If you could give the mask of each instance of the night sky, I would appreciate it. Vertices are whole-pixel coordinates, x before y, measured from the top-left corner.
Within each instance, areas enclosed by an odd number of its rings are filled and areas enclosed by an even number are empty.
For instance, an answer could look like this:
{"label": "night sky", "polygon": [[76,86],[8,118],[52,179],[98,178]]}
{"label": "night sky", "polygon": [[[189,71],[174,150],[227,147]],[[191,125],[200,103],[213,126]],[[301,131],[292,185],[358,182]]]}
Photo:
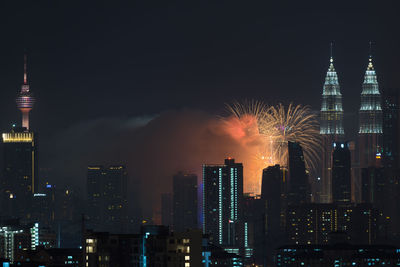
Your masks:
{"label": "night sky", "polygon": [[[29,55],[29,81],[38,102],[31,113],[31,125],[40,135],[41,168],[55,168],[54,158],[58,158],[58,165],[68,169],[81,168],[93,160],[88,155],[85,162],[77,162],[68,157],[90,153],[86,150],[100,147],[115,137],[115,128],[124,129],[124,125],[131,123],[141,126],[159,114],[202,112],[214,116],[224,112],[224,103],[234,100],[257,99],[273,104],[280,102],[311,105],[314,110],[319,110],[323,83],[329,62],[330,41],[334,41],[334,59],[344,100],[345,122],[348,138],[352,138],[357,128],[356,116],[363,77],[368,61],[369,41],[373,42],[374,62],[381,88],[399,88],[400,59],[399,8],[391,1],[347,1],[344,5],[334,1],[203,1],[197,4],[192,1],[176,4],[159,3],[148,1],[89,1],[1,1],[0,6],[0,126],[3,131],[8,130],[13,122],[20,122],[20,114],[16,107],[15,98],[22,82],[23,52],[26,47]],[[79,145],[75,150],[67,151],[71,144],[96,139],[87,127],[95,123],[96,137],[103,137],[89,146]],[[86,180],[84,174],[71,172],[75,183]],[[113,158],[123,161],[123,156]],[[63,177],[59,168],[57,176]],[[53,144],[62,141],[63,146]]]}

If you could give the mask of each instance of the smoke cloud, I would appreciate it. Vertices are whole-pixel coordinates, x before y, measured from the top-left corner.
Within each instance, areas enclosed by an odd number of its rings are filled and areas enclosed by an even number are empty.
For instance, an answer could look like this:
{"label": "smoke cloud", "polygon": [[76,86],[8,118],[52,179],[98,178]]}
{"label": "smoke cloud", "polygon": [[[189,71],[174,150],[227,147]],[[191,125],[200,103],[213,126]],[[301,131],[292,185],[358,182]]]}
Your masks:
{"label": "smoke cloud", "polygon": [[251,182],[247,177],[246,166],[251,166],[253,157],[258,145],[258,136],[254,129],[256,121],[250,117],[241,122],[236,118],[220,119],[214,115],[201,111],[188,109],[177,111],[167,111],[152,117],[142,117],[130,119],[112,118],[105,118],[76,124],[57,134],[49,141],[41,144],[41,165],[47,167],[51,167],[51,176],[59,184],[73,184],[81,189],[83,195],[85,191],[86,181],[86,166],[92,164],[101,164],[105,165],[120,164],[127,164],[130,181],[129,188],[129,194],[139,200],[137,205],[142,207],[144,215],[150,216],[153,211],[159,210],[161,193],[171,192],[172,176],[179,171],[195,172],[201,180],[202,164],[221,164],[226,157],[234,157],[236,161],[243,163],[245,172],[245,191],[249,190]]}

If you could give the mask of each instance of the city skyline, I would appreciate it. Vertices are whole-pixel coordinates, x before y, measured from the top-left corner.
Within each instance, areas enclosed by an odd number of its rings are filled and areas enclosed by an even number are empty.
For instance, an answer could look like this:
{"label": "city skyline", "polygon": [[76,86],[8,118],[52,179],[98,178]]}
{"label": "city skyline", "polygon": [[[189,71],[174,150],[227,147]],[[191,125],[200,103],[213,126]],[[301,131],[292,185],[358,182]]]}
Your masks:
{"label": "city skyline", "polygon": [[73,267],[156,266],[208,267],[213,266],[249,267],[355,265],[359,266],[400,264],[400,108],[398,8],[395,2],[367,2],[358,0],[344,4],[313,1],[235,3],[231,1],[170,3],[98,1],[57,1],[39,2],[23,0],[5,2],[0,9],[0,24],[3,40],[0,44],[0,126],[2,137],[0,144],[0,266],[69,266]]}
{"label": "city skyline", "polygon": [[[29,127],[29,119],[27,114],[29,114],[24,110],[22,109],[25,107],[20,108],[21,104],[20,103],[21,101],[18,102],[18,99],[21,98],[21,95],[27,92],[29,93],[29,98],[30,96],[33,100],[32,99],[30,103],[31,103],[27,110],[29,112],[31,109],[35,100],[36,99],[32,97],[32,93],[29,90],[29,85],[27,79],[27,55],[28,54],[24,53],[24,75],[22,90],[19,94],[19,98],[17,98],[17,107],[18,107],[23,111],[22,114],[22,123],[20,124],[24,124]],[[372,65],[372,57],[370,53],[369,58],[369,63],[364,80],[364,82],[363,89],[364,87],[366,82],[375,81],[375,83],[377,79],[376,76],[375,71]],[[333,77],[330,73],[334,74],[334,79],[337,83],[338,79],[336,75],[336,71],[333,66],[333,61],[332,52],[333,54],[332,46],[332,42],[331,44],[331,50],[330,67],[329,67],[325,83],[325,86],[326,86],[327,83],[330,84],[332,80],[329,80],[331,76]],[[192,169],[188,168],[183,164],[175,168],[174,171],[185,169],[196,172],[199,174],[200,173],[199,168],[200,164],[193,168]],[[146,127],[146,124],[152,122],[152,120],[157,119],[163,115],[159,115],[152,118],[144,118],[145,122],[140,125],[140,121],[136,127],[140,129],[140,127]],[[224,152],[224,157],[231,156],[232,154],[243,161],[243,155],[240,155],[240,152],[236,153],[237,151],[233,153]],[[341,125],[341,132],[338,134],[342,137],[339,138],[342,140],[344,139],[343,128]],[[97,162],[105,162],[104,158],[102,159],[95,161]],[[373,75],[373,77],[368,79],[367,75]],[[322,102],[322,109],[320,110],[323,110],[325,106],[324,107],[324,102]],[[329,202],[332,200],[321,200],[324,202]],[[321,125],[321,129],[326,126],[322,123]],[[120,158],[119,160],[115,161],[116,160],[113,161],[118,163],[121,162]],[[122,162],[130,161],[125,158]],[[154,201],[158,202],[154,198],[152,201],[154,206]],[[324,88],[323,95],[325,94],[325,87]],[[258,179],[261,181],[261,175]],[[217,115],[210,115],[213,116],[217,117]],[[371,42],[370,44],[370,51],[371,49]],[[133,177],[133,179],[134,179],[138,177]],[[365,94],[363,92],[361,95]],[[261,187],[258,189],[261,190]],[[322,116],[322,120],[323,122],[323,118]],[[205,161],[203,160],[203,162],[207,162]],[[251,192],[249,193],[253,193],[255,192]],[[322,129],[321,132],[322,134]]]}

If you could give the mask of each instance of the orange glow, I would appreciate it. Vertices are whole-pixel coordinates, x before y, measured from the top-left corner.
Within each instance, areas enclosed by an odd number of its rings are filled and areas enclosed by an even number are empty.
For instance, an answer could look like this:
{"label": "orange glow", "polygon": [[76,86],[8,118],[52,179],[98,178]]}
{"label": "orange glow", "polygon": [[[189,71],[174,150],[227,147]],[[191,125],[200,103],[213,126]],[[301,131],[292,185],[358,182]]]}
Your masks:
{"label": "orange glow", "polygon": [[306,165],[307,168],[313,170],[319,156],[318,148],[320,143],[319,134],[319,126],[316,115],[312,113],[309,107],[297,106],[291,104],[286,108],[281,104],[274,106],[269,106],[257,101],[246,101],[242,104],[237,102],[226,106],[232,115],[223,119],[224,129],[242,148],[239,156],[235,156],[238,162],[242,162],[244,166],[244,192],[248,193],[259,194],[261,190],[261,182],[263,169],[269,166],[277,164],[283,166],[287,166],[287,145],[288,141],[299,142],[303,148]]}

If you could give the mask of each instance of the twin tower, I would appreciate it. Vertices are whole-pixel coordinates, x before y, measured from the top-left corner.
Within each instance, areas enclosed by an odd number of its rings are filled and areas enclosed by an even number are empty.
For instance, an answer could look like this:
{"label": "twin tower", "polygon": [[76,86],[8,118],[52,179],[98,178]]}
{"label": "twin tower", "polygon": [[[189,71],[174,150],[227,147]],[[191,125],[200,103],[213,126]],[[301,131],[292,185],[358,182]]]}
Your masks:
{"label": "twin tower", "polygon": [[[352,157],[353,177],[353,187],[358,187],[361,168],[365,168],[371,166],[380,166],[382,129],[382,118],[381,97],[375,71],[373,65],[371,56],[370,55],[362,86],[361,102],[359,110],[358,133],[358,138],[357,151],[352,146],[353,153]],[[332,175],[332,159],[333,143],[344,141],[343,113],[342,96],[337,74],[333,64],[333,57],[331,56],[330,61],[330,65],[326,75],[322,96],[321,117],[320,132],[322,139],[322,184],[320,201],[324,203],[332,202]],[[353,200],[357,200],[357,196],[358,188],[354,188]],[[353,152],[358,151],[358,153]]]}

